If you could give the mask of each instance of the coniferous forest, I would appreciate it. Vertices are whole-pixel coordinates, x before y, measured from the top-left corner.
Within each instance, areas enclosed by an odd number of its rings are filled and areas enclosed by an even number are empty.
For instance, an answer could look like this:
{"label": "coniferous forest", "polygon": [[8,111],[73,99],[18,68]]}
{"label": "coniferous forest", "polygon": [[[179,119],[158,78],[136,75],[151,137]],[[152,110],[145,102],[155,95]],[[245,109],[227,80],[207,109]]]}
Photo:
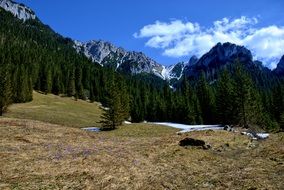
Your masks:
{"label": "coniferous forest", "polygon": [[[1,18],[0,25],[0,115],[7,111],[9,104],[28,102],[33,99],[32,95],[33,89],[46,94],[50,93],[80,99],[100,102],[106,107],[112,108],[104,114],[103,125],[115,127],[130,117],[132,122],[151,121],[164,121],[191,124],[231,124],[244,126],[251,125],[257,125],[270,130],[284,129],[284,83],[281,77],[268,77],[264,75],[250,72],[238,59],[227,68],[220,69],[213,81],[205,71],[193,78],[182,77],[173,90],[167,82],[153,75],[147,74],[131,75],[116,72],[110,68],[104,68],[88,59],[82,54],[77,53],[73,46],[73,41],[58,34],[38,20],[29,20],[25,22],[15,18],[12,14],[0,9]],[[115,123],[108,123],[112,110],[120,114],[112,116]]]}

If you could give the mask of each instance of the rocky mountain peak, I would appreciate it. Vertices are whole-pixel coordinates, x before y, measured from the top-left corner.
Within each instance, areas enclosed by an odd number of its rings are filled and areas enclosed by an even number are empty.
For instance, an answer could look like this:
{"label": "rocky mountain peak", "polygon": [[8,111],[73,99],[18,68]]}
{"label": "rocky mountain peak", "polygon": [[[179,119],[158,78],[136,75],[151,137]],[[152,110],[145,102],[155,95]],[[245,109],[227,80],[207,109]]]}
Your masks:
{"label": "rocky mountain peak", "polygon": [[195,55],[191,57],[187,64],[187,66],[191,66],[197,63],[198,61],[197,55],[196,57]]}
{"label": "rocky mountain peak", "polygon": [[192,58],[193,60],[192,62],[191,59],[188,65],[185,69],[185,74],[188,76],[194,76],[201,71],[209,72],[210,73],[214,74],[216,70],[217,70],[227,64],[233,63],[237,60],[241,61],[240,62],[252,65],[253,63],[253,58],[251,53],[248,49],[243,46],[239,46],[228,42],[223,44],[221,43],[216,44],[209,52],[205,54],[194,64],[196,60],[196,58]]}
{"label": "rocky mountain peak", "polygon": [[29,8],[22,4],[20,4],[10,0],[0,0],[0,7],[1,7],[7,11],[12,13],[15,17],[24,21],[31,19],[35,19],[36,17],[35,13]]}
{"label": "rocky mountain peak", "polygon": [[224,64],[227,62],[232,62],[236,60],[237,59],[241,62],[251,62],[253,59],[251,52],[246,48],[244,46],[240,46],[228,42],[223,44],[221,43],[219,43],[215,46],[206,54],[202,56],[198,62],[199,62],[200,65],[201,63],[205,66],[210,66],[216,64]]}
{"label": "rocky mountain peak", "polygon": [[91,57],[93,61],[98,62],[96,63],[102,64],[103,60],[112,53],[115,54],[119,54],[123,55],[127,52],[124,49],[120,48],[119,48],[108,42],[100,40],[98,41],[93,40],[83,44],[85,54],[89,57]]}
{"label": "rocky mountain peak", "polygon": [[118,47],[108,42],[100,40],[96,41],[97,40],[93,40],[86,43],[83,43],[76,41],[74,46],[77,50],[82,52],[88,57],[92,59],[93,61],[98,63],[103,66],[113,67],[117,70],[133,74],[137,74],[145,72],[146,73],[152,73],[160,77],[162,77],[161,73],[164,67],[158,63],[141,52],[130,51],[126,51],[125,49]]}

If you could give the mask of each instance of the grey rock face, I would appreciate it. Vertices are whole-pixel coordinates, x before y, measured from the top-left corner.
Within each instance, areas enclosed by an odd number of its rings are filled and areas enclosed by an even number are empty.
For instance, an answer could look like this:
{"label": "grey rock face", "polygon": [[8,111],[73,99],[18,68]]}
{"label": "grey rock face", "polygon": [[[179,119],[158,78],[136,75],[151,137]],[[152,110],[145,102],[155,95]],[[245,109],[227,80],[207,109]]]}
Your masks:
{"label": "grey rock face", "polygon": [[253,59],[252,55],[250,51],[244,47],[229,43],[223,43],[225,44],[218,43],[217,45],[212,48],[209,52],[205,54],[194,64],[191,63],[191,61],[185,69],[185,74],[188,76],[194,76],[196,75],[202,71],[212,74],[217,70],[225,65],[232,63],[233,63],[237,60],[241,61],[240,62],[249,64],[253,64]]}
{"label": "grey rock face", "polygon": [[101,64],[105,58],[111,54],[116,54],[120,56],[123,56],[127,53],[122,48],[118,48],[111,44],[112,43],[101,41],[91,41],[84,44],[83,45],[85,53],[87,56],[93,59],[93,61],[97,62]]}
{"label": "grey rock face", "polygon": [[[127,51],[123,48],[117,47],[110,43],[101,40],[97,41],[93,40],[86,43],[82,43],[77,41],[74,42],[74,47],[78,52],[82,52],[89,58],[103,66],[115,68],[118,71],[124,72],[132,74],[146,73],[153,74],[165,80],[169,80],[175,77],[178,78],[181,76],[182,72],[177,73],[178,69],[174,69],[175,65],[174,66],[166,67],[158,63],[141,52]],[[180,67],[180,64],[177,64],[177,67]],[[172,72],[176,72],[173,75]]]}
{"label": "grey rock face", "polygon": [[7,11],[12,13],[15,17],[24,21],[31,19],[35,19],[36,17],[35,13],[29,8],[23,5],[24,4],[19,4],[10,0],[0,0],[0,7],[1,7]]}

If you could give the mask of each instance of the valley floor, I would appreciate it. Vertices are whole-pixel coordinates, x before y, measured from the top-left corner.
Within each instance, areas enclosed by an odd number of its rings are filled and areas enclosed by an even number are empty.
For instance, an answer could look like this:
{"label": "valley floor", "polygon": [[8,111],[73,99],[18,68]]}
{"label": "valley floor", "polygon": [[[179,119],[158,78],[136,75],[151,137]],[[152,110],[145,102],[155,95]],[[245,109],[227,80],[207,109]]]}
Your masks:
{"label": "valley floor", "polygon": [[[284,133],[271,134],[269,139],[262,141],[251,141],[247,136],[243,136],[237,133],[232,133],[225,131],[198,131],[187,134],[177,135],[177,129],[147,124],[137,124],[125,125],[114,131],[95,133],[76,128],[30,120],[7,118],[0,118],[0,189],[284,189]],[[187,136],[204,140],[212,145],[212,149],[206,150],[195,148],[184,148],[179,146],[177,142]]]}

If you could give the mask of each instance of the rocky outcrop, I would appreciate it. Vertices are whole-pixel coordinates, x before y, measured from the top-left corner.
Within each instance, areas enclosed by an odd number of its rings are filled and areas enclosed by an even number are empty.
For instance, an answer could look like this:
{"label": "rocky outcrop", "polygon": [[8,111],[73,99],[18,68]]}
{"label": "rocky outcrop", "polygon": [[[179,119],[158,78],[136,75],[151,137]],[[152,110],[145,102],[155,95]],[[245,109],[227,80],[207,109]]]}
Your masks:
{"label": "rocky outcrop", "polygon": [[191,138],[186,138],[182,140],[179,142],[180,147],[181,146],[203,146],[205,145],[205,141]]}
{"label": "rocky outcrop", "polygon": [[179,145],[184,147],[188,147],[190,146],[194,147],[198,147],[202,148],[206,150],[211,148],[211,145],[205,143],[205,141],[191,138],[189,138],[188,137],[184,139],[179,142]]}
{"label": "rocky outcrop", "polygon": [[36,17],[35,13],[29,8],[22,4],[19,4],[13,1],[9,0],[0,0],[0,7],[1,7],[7,11],[12,13],[15,17],[24,21],[31,19],[35,19]]}

